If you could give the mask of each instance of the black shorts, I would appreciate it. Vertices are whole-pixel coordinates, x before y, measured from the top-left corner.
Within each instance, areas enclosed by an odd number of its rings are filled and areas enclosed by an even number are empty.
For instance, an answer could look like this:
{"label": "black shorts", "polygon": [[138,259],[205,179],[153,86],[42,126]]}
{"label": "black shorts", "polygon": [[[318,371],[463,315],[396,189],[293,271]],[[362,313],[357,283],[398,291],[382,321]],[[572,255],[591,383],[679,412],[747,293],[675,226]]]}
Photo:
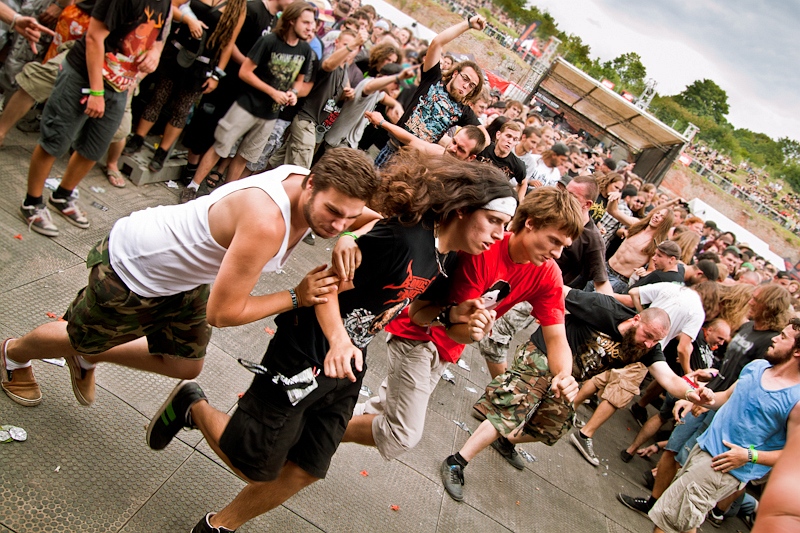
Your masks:
{"label": "black shorts", "polygon": [[270,481],[276,479],[287,460],[293,462],[309,474],[318,478],[325,478],[332,457],[338,447],[356,404],[366,366],[358,373],[356,383],[343,379],[330,379],[321,372],[317,379],[318,387],[296,405],[292,406],[284,390],[266,377],[258,376],[239,402],[238,407],[220,438],[220,447],[233,465],[252,481]]}

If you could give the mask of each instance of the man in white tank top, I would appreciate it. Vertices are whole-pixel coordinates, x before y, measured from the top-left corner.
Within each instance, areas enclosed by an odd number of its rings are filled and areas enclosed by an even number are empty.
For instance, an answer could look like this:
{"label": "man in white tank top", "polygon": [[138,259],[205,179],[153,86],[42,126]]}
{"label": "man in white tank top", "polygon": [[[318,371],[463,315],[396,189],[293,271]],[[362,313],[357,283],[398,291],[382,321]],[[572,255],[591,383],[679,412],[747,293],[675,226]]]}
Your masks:
{"label": "man in white tank top", "polygon": [[109,235],[91,251],[86,263],[90,270],[89,282],[68,309],[63,321],[48,322],[19,339],[5,339],[0,354],[0,386],[13,401],[28,406],[40,404],[42,396],[29,361],[56,356],[66,357],[76,398],[83,405],[92,405],[95,395],[94,364],[108,362],[188,380],[199,375],[212,328],[242,325],[298,307],[327,302],[325,296],[340,280],[322,265],[309,272],[296,288],[267,295],[251,295],[261,273],[278,270],[299,241],[311,230],[326,239],[380,217],[364,206],[377,189],[378,181],[371,161],[360,151],[342,147],[331,151],[310,170],[288,165],[220,188],[210,195],[179,206],[161,206],[134,213],[116,222]]}

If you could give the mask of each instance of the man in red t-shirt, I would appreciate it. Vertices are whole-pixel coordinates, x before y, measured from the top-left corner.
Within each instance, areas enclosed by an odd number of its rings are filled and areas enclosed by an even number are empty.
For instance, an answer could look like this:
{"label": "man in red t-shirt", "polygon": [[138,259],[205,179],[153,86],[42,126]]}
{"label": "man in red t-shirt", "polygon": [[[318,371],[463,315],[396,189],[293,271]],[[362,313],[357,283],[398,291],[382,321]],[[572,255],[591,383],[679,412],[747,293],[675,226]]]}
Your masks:
{"label": "man in red t-shirt", "polygon": [[519,302],[528,300],[533,308],[532,313],[541,323],[551,358],[551,367],[554,371],[553,388],[557,394],[574,395],[578,387],[572,376],[572,356],[565,335],[561,271],[553,260],[560,256],[562,249],[579,236],[583,226],[580,205],[568,192],[552,187],[543,187],[531,193],[516,210],[510,232],[480,255],[459,254],[459,261],[450,286],[444,293],[446,301],[458,303],[443,308],[431,290],[385,328],[391,335],[388,342],[389,374],[383,381],[377,396],[358,406],[343,437],[343,441],[375,446],[386,460],[393,459],[417,444],[422,436],[428,400],[440,378],[445,365],[458,360],[466,343],[480,340],[489,330],[494,320]]}

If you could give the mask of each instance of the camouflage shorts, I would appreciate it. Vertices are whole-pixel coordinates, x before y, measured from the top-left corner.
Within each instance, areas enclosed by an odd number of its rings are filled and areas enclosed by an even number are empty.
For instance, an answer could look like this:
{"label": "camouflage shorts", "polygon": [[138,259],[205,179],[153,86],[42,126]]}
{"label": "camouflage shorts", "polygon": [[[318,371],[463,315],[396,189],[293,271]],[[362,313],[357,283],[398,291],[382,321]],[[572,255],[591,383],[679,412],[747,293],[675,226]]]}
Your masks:
{"label": "camouflage shorts", "polygon": [[552,447],[571,428],[572,406],[559,398],[555,398],[548,392],[552,375],[549,369],[546,356],[529,341],[518,348],[513,366],[509,371],[496,377],[486,388],[486,392],[474,406],[475,410],[485,415],[501,435],[507,436],[524,423],[524,433],[532,437],[535,442],[542,442]]}
{"label": "camouflage shorts", "polygon": [[211,335],[211,328],[206,319],[206,305],[209,294],[209,285],[202,285],[190,291],[164,297],[146,298],[133,293],[117,275],[109,264],[108,238],[104,238],[89,252],[86,264],[91,269],[87,286],[79,292],[64,317],[68,321],[67,330],[71,345],[79,352],[87,354],[97,354],[124,343],[146,336],[150,353],[196,359],[203,358]]}
{"label": "camouflage shorts", "polygon": [[479,344],[480,351],[485,360],[491,363],[506,363],[509,345],[516,334],[531,325],[535,321],[531,315],[532,307],[530,303],[524,301],[518,303],[499,318],[495,322],[489,335],[484,337]]}

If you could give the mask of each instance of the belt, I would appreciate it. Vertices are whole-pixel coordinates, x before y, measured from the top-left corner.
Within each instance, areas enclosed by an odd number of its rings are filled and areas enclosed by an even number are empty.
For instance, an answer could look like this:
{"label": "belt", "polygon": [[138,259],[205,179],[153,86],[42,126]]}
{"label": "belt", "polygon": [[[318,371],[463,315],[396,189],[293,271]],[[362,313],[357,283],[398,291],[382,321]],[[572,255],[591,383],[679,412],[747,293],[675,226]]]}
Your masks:
{"label": "belt", "polygon": [[623,275],[616,271],[607,263],[606,265],[607,267],[607,271],[612,275],[616,277],[625,283],[629,283],[629,277]]}
{"label": "belt", "polygon": [[[203,56],[197,56],[193,59],[202,63],[209,64],[211,63],[211,59],[207,57]],[[175,41],[174,40],[173,45],[179,50],[185,49],[184,48],[179,42]]]}

